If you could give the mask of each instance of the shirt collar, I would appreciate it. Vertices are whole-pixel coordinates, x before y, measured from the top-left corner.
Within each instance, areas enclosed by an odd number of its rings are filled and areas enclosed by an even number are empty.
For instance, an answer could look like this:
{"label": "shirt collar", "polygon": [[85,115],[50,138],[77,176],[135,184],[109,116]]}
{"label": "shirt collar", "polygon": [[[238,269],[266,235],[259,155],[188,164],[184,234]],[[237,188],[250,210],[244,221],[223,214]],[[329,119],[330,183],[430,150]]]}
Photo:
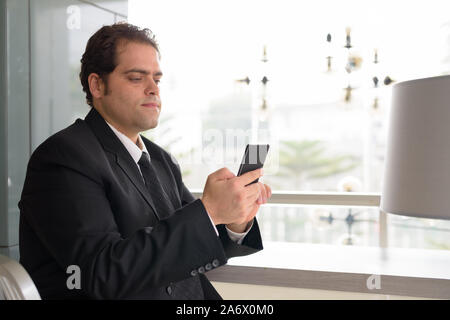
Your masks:
{"label": "shirt collar", "polygon": [[141,157],[142,156],[142,152],[146,152],[148,155],[148,152],[145,145],[142,140],[140,135],[138,135],[138,139],[137,144],[132,141],[132,140],[122,133],[115,128],[105,120],[105,121],[125,147],[133,159],[136,164],[137,164]]}

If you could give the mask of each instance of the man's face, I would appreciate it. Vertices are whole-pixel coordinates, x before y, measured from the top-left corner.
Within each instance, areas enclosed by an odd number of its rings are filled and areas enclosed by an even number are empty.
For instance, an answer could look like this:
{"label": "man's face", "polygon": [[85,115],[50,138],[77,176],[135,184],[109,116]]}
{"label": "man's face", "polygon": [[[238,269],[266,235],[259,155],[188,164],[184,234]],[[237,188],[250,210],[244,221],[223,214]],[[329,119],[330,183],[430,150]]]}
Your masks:
{"label": "man's face", "polygon": [[153,128],[157,126],[161,108],[161,102],[159,94],[159,82],[162,76],[158,59],[158,54],[155,48],[148,44],[133,42],[128,42],[118,45],[116,55],[117,65],[114,71],[107,76],[107,84],[106,88],[94,102],[96,108],[104,118],[108,122],[131,139],[134,140],[140,132]]}

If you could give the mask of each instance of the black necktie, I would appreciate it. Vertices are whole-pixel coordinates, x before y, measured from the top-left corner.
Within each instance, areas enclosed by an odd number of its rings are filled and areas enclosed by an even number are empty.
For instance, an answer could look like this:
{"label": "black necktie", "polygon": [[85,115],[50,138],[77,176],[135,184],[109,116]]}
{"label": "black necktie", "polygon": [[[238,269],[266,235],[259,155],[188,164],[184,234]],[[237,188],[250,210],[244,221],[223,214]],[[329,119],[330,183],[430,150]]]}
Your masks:
{"label": "black necktie", "polygon": [[146,186],[153,201],[156,211],[157,216],[161,220],[167,218],[174,212],[174,208],[163,188],[160,181],[150,160],[149,155],[145,152],[143,152],[139,161],[138,161],[144,180]]}

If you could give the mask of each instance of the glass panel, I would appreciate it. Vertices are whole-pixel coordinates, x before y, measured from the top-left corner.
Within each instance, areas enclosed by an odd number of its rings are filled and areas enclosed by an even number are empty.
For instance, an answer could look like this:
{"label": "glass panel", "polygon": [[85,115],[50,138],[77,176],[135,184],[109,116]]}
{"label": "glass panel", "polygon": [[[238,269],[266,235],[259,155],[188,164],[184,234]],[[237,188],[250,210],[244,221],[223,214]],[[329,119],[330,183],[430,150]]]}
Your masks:
{"label": "glass panel", "polygon": [[[277,190],[326,191],[340,191],[346,188],[363,192],[379,192],[381,188],[387,118],[392,80],[397,81],[449,72],[450,34],[449,3],[445,0],[394,2],[386,0],[373,2],[324,0],[311,2],[287,1],[244,1],[232,0],[218,3],[205,0],[178,1],[174,10],[174,2],[130,0],[129,5],[129,22],[154,30],[161,46],[162,58],[161,64],[165,75],[161,84],[163,104],[163,120],[161,126],[150,132],[148,136],[169,149],[179,160],[184,170],[187,185],[192,188],[202,188],[208,174],[224,165],[235,171],[243,154],[245,141],[272,144],[269,154],[274,164],[266,173],[265,180]],[[173,20],[181,27],[173,28]]]}
{"label": "glass panel", "polygon": [[[205,0],[177,1],[174,11],[174,2],[129,0],[129,22],[152,29],[159,41],[162,55],[161,65],[164,73],[161,85],[163,107],[160,125],[145,134],[171,152],[180,162],[185,182],[191,189],[202,190],[208,174],[224,166],[236,174],[246,143],[271,143],[263,180],[275,190],[381,192],[386,136],[392,84],[399,81],[450,73],[450,20],[448,16],[450,6],[447,0],[413,1],[396,1],[382,0],[374,2],[321,0],[312,2],[286,1],[247,1],[231,0],[219,3]],[[304,213],[306,208],[270,208],[261,209],[265,238],[280,241],[340,242],[346,231],[344,221],[335,222],[327,232],[309,226],[315,225]],[[378,227],[361,234],[363,245],[378,245]],[[398,246],[399,240],[392,233],[388,243]],[[378,219],[378,209],[367,209],[371,214]],[[374,225],[368,222],[354,225],[355,235],[359,225]],[[345,219],[345,213],[335,208],[336,214]],[[282,210],[280,214],[268,214],[268,210]],[[173,28],[173,21],[177,21],[178,28]]]}
{"label": "glass panel", "polygon": [[330,206],[318,206],[264,205],[260,210],[257,217],[259,222],[263,240],[268,241],[313,243],[322,244],[368,246],[378,246],[379,240],[379,227],[378,218],[378,208],[354,207]]}
{"label": "glass panel", "polygon": [[0,84],[0,101],[0,125],[1,129],[0,138],[0,246],[4,248],[2,252],[13,258],[18,258],[18,246],[19,238],[18,233],[19,217],[18,202],[20,197],[25,176],[25,170],[29,155],[29,73],[28,28],[28,1],[4,1],[0,4],[2,12],[0,22],[5,28],[1,30],[0,42],[2,46],[2,52],[0,56],[1,69]]}
{"label": "glass panel", "polygon": [[450,221],[431,219],[416,218],[389,214],[388,217],[388,241],[390,247],[414,248],[450,250]]}
{"label": "glass panel", "polygon": [[[118,20],[118,14],[122,15],[127,13],[127,0],[106,1],[107,10],[83,2],[71,0],[44,0],[42,1],[31,1],[31,34],[32,98],[32,146],[33,150],[49,136],[73,123],[75,119],[85,117],[89,110],[79,79],[80,65],[80,59],[90,36],[104,24],[111,24]],[[123,8],[115,14],[108,8]],[[91,1],[100,6],[104,5],[105,1]]]}

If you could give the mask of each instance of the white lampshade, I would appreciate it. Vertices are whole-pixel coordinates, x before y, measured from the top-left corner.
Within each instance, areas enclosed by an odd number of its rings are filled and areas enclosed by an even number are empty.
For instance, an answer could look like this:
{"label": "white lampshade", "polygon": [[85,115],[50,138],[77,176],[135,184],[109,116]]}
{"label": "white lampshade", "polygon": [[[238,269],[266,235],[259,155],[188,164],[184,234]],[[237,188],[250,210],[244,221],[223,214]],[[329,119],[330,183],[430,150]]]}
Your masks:
{"label": "white lampshade", "polygon": [[388,213],[425,218],[450,219],[450,76],[435,77],[401,82],[394,85],[392,95],[392,99],[384,177],[381,200],[381,209]]}

